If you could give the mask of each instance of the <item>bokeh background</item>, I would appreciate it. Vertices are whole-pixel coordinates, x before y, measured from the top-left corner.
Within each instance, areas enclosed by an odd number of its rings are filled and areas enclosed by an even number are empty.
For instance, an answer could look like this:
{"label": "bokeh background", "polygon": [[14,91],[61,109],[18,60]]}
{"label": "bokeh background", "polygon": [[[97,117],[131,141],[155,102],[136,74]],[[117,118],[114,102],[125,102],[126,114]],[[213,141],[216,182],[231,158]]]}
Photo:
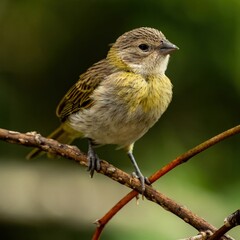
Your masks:
{"label": "bokeh background", "polygon": [[[205,140],[239,123],[240,115],[240,4],[239,0],[207,0],[197,1],[185,0],[181,1],[157,0],[89,0],[85,1],[81,0],[0,0],[0,127],[23,132],[36,130],[45,136],[58,126],[59,122],[55,115],[55,109],[60,99],[84,71],[95,62],[105,57],[111,43],[124,32],[140,26],[154,27],[161,30],[171,42],[181,49],[172,55],[167,73],[174,86],[174,98],[168,110],[161,119],[135,146],[135,155],[144,174],[149,175],[182,153]],[[90,239],[95,226],[91,223],[108,211],[129,189],[98,174],[91,180],[85,169],[68,160],[40,158],[32,161],[26,161],[25,156],[30,149],[1,142],[0,149],[0,239]],[[240,136],[235,136],[213,147],[165,176],[154,186],[164,193],[190,209],[216,226],[220,226],[226,216],[240,207],[240,179],[239,175],[240,163]],[[109,224],[102,235],[102,239],[177,239],[196,235],[196,231],[181,220],[152,203],[147,201],[140,201],[139,206],[132,200]],[[130,173],[133,167],[125,154],[111,146],[98,149],[99,156]],[[77,140],[75,144],[86,151],[86,140]],[[238,239],[240,230],[236,228],[230,234]]]}

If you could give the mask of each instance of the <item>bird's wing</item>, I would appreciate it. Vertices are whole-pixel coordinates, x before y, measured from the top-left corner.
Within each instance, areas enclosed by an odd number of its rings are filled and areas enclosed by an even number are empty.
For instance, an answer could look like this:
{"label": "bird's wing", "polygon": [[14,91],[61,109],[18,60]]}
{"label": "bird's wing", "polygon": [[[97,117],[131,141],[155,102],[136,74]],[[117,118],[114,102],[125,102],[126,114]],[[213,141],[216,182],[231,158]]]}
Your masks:
{"label": "bird's wing", "polygon": [[78,111],[82,108],[86,109],[92,106],[93,102],[91,96],[93,92],[102,81],[110,74],[114,71],[113,67],[109,65],[105,59],[100,61],[89,68],[86,72],[81,75],[79,79],[70,89],[60,102],[56,110],[56,114],[63,123],[71,113],[72,114]]}

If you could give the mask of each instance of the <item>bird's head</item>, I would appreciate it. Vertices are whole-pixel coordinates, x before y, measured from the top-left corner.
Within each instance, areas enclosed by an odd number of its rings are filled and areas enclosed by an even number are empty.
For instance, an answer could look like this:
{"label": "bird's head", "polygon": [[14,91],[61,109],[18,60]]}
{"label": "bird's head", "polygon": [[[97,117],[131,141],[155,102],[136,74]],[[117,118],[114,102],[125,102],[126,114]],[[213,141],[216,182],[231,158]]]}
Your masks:
{"label": "bird's head", "polygon": [[132,72],[146,76],[153,74],[164,74],[167,67],[168,62],[170,53],[178,49],[179,48],[167,40],[163,34],[159,31],[153,28],[142,27],[140,28],[134,29],[121,35],[112,46],[108,54],[108,57],[112,62],[120,67],[123,67]]}

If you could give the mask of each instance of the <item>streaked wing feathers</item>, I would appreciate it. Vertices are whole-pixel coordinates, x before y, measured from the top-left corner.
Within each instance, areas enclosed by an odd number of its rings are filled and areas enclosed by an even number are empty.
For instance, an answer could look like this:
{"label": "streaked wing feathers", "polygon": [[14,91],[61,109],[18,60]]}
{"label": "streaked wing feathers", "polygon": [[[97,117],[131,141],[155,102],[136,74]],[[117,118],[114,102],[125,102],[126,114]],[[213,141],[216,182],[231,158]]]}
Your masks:
{"label": "streaked wing feathers", "polygon": [[84,73],[80,77],[80,78],[70,89],[60,102],[57,108],[56,113],[63,123],[71,113],[72,114],[78,111],[82,108],[86,109],[92,106],[93,102],[91,98],[92,93],[97,86],[104,80],[106,76],[110,75],[114,71],[114,67],[109,65],[105,59],[98,62],[91,67]]}

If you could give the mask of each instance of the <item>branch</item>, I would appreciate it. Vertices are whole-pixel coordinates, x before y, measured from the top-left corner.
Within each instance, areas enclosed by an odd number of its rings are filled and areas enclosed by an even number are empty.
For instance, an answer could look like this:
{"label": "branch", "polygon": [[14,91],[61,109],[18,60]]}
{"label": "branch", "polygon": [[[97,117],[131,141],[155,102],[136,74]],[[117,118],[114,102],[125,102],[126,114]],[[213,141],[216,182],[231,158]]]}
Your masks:
{"label": "branch", "polygon": [[180,239],[181,240],[208,240],[208,237],[212,235],[212,232],[209,230],[205,232],[199,232],[197,236],[193,236],[188,238]]}
{"label": "branch", "polygon": [[[53,154],[58,155],[77,162],[82,166],[87,167],[87,158],[86,154],[82,152],[75,146],[60,143],[55,140],[46,138],[35,132],[22,133],[14,131],[3,129],[0,128],[0,140],[15,144],[39,148],[43,151]],[[139,180],[122,171],[114,166],[103,160],[101,160],[101,167],[99,172],[120,183],[141,193],[142,192],[141,187]]]}
{"label": "branch", "polygon": [[[87,165],[87,156],[76,147],[60,143],[52,139],[48,139],[35,132],[30,132],[25,134],[0,128],[0,139],[10,143],[13,143],[27,146],[36,147],[46,152],[52,153],[75,161],[86,167]],[[149,200],[158,204],[167,210],[170,211],[200,231],[210,230],[215,233],[216,228],[209,224],[186,208],[178,204],[172,200],[151,187],[146,185],[146,189],[143,195]],[[124,185],[135,190],[127,195],[128,202],[139,193],[136,192],[142,193],[141,185],[138,179],[132,178],[131,176],[105,161],[101,159],[101,168],[99,172]],[[206,144],[202,144],[183,155],[173,161],[175,163],[170,165],[169,169],[167,166],[149,178],[151,182],[155,181],[157,177],[162,176],[171,169],[184,162],[192,156],[220,141],[217,137],[211,144],[211,139],[206,142]],[[102,218],[96,223],[99,225],[98,229],[106,224],[110,219],[114,215],[126,204],[126,198],[124,198],[123,202],[119,202],[120,205],[116,208],[114,207],[113,215],[105,219],[108,221],[101,223]],[[224,139],[240,132],[240,125],[223,133],[225,136],[220,138]],[[231,238],[223,236],[222,239],[231,239]]]}
{"label": "branch", "polygon": [[233,228],[240,225],[240,209],[239,209],[233,213],[224,220],[224,225],[220,228],[212,235],[211,236],[208,240],[217,240]]}
{"label": "branch", "polygon": [[[240,133],[240,125],[238,125],[228,130],[224,132],[223,132],[191,149],[185,153],[181,155],[175,159],[155,173],[148,179],[152,183],[154,182],[174,168],[181,164],[186,162],[191,158],[199,153],[216,144],[219,142],[224,140],[232,136]],[[105,226],[116,213],[135,197],[136,197],[138,193],[136,191],[132,191],[129,193],[124,197],[111,209],[100,219],[97,222],[97,228],[93,236],[93,240],[97,240],[101,234]],[[198,228],[198,226],[192,225],[194,227],[200,231],[203,229]]]}

